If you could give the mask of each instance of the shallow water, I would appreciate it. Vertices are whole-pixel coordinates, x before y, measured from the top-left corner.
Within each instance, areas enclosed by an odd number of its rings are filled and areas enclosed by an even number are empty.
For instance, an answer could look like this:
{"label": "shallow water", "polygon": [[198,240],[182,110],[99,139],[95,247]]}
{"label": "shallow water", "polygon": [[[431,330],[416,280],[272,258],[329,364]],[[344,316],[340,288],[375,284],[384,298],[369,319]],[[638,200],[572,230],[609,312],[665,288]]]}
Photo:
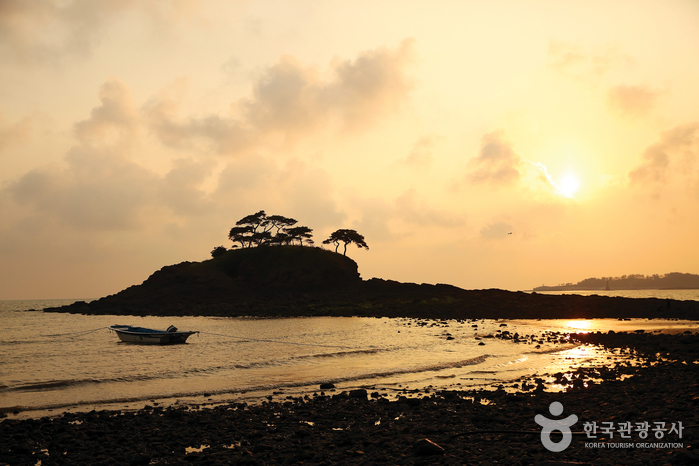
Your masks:
{"label": "shallow water", "polygon": [[[477,339],[501,331],[541,337],[542,332],[601,330],[695,331],[697,322],[646,320],[532,321],[423,321],[412,319],[316,317],[276,319],[176,317],[89,316],[24,310],[66,303],[48,302],[0,301],[0,317],[6,326],[0,338],[0,411],[22,410],[18,417],[35,417],[53,411],[69,410],[139,408],[146,403],[182,401],[186,402],[248,400],[272,393],[287,395],[313,393],[322,382],[332,382],[341,390],[363,387],[377,390],[466,388],[490,386],[532,375],[550,374],[578,366],[625,357],[595,347],[545,342],[536,348],[538,342],[520,343],[493,338]],[[163,329],[173,324],[181,330],[197,330],[202,333],[190,337],[186,345],[160,346],[124,344],[107,327],[118,323]]]}

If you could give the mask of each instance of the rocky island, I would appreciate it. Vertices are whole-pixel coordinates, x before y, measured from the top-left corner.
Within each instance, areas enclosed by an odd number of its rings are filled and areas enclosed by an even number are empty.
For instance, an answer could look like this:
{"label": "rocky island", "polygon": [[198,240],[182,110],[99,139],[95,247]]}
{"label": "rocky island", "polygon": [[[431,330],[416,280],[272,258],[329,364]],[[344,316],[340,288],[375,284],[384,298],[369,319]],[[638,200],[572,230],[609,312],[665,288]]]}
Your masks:
{"label": "rocky island", "polygon": [[664,318],[699,319],[699,302],[656,299],[635,299],[603,296],[553,295],[507,291],[498,289],[468,290],[445,284],[414,284],[376,278],[365,280],[359,274],[357,263],[345,255],[321,248],[295,245],[278,245],[229,250],[208,260],[167,266],[157,271],[141,284],[91,302],[77,302],[68,306],[45,309],[50,312],[66,312],[86,314],[200,316],[258,316],[262,317],[315,316],[347,316],[412,317],[448,319],[487,318],[571,318]]}

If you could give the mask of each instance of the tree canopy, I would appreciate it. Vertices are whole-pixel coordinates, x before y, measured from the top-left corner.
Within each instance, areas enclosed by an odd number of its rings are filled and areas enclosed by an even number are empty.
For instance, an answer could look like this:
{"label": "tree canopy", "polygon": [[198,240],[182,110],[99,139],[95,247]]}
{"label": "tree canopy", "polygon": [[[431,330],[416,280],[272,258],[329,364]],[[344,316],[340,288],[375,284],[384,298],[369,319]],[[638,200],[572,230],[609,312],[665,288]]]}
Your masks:
{"label": "tree canopy", "polygon": [[229,233],[229,239],[235,243],[233,247],[240,247],[244,248],[258,246],[293,244],[297,241],[301,247],[304,243],[313,244],[311,237],[312,229],[305,226],[293,226],[299,223],[295,219],[278,215],[267,216],[264,210],[253,214],[246,216],[239,220]]}
{"label": "tree canopy", "polygon": [[[297,225],[297,220],[292,218],[279,215],[268,215],[262,210],[253,214],[248,215],[236,222],[235,226],[230,229],[228,238],[234,243],[232,248],[248,248],[264,246],[296,245],[302,246],[307,245],[311,246],[315,243],[312,238],[312,229],[306,226]],[[363,236],[353,229],[338,229],[330,235],[330,237],[321,243],[326,244],[334,244],[337,254],[340,243],[344,243],[343,255],[346,255],[347,244],[354,244],[359,248],[369,249]],[[213,249],[211,253],[214,258],[226,253],[226,249],[222,245]]]}
{"label": "tree canopy", "polygon": [[211,252],[211,256],[215,258],[221,256],[227,252],[227,249],[223,246],[216,246]]}
{"label": "tree canopy", "polygon": [[346,255],[347,245],[354,243],[359,249],[364,248],[368,250],[369,248],[365,241],[364,237],[356,231],[351,229],[339,229],[331,234],[329,238],[323,241],[323,244],[335,244],[335,252],[337,252],[340,242],[344,243],[344,248],[343,255]]}

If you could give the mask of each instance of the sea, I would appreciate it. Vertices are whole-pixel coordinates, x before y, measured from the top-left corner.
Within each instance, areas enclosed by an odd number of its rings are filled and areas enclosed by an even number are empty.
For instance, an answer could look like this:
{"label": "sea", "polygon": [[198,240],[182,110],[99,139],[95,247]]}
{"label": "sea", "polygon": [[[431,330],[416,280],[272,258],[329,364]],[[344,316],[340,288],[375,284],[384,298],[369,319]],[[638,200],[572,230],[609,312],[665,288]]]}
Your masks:
{"label": "sea", "polygon": [[[332,317],[263,318],[94,316],[44,312],[39,309],[70,304],[76,300],[0,301],[0,318],[4,326],[0,335],[0,415],[18,419],[54,416],[67,412],[109,409],[134,411],[148,405],[186,405],[199,407],[234,402],[258,403],[265,400],[319,394],[322,383],[332,383],[336,389],[324,391],[328,395],[363,387],[390,397],[418,391],[511,387],[515,382],[537,377],[553,382],[553,374],[583,366],[618,362],[634,364],[629,354],[560,339],[567,332],[608,331],[699,332],[699,322],[657,319],[525,320],[428,320],[401,318]],[[167,346],[123,343],[108,327],[117,324],[164,329],[174,324],[178,329],[199,331],[184,344]],[[623,292],[626,297],[653,297],[699,300],[699,290],[658,291],[655,295],[644,292]],[[507,331],[528,338],[523,342],[486,337]],[[589,294],[610,294],[602,291]]]}

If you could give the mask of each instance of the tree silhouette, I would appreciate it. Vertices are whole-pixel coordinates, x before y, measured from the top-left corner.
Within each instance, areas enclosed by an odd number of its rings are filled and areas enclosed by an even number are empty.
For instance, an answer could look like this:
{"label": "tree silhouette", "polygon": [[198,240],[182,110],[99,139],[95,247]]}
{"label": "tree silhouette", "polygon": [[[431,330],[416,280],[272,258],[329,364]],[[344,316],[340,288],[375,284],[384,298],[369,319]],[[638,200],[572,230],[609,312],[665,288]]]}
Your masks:
{"label": "tree silhouette", "polygon": [[[234,242],[239,242],[241,248],[250,247],[252,243],[253,227],[248,225],[246,226],[237,226],[230,229],[229,235],[229,239]],[[238,247],[238,245],[234,245],[234,247]]]}
{"label": "tree silhouette", "polygon": [[270,244],[279,246],[283,245],[287,245],[289,244],[291,240],[290,236],[286,233],[282,231],[272,237]]}
{"label": "tree silhouette", "polygon": [[[305,242],[312,245],[311,235],[312,229],[304,226],[296,226],[297,220],[279,215],[275,215],[267,216],[264,209],[256,213],[246,216],[239,220],[229,233],[229,239],[235,243],[238,243],[243,248],[247,248],[255,246],[278,245],[292,244],[297,240],[301,246]],[[238,247],[238,244],[234,244],[234,247]]]}
{"label": "tree silhouette", "polygon": [[343,255],[346,255],[347,245],[352,243],[356,244],[358,248],[365,248],[368,250],[369,248],[365,241],[364,237],[356,231],[351,229],[339,229],[331,234],[329,238],[323,241],[323,244],[334,244],[336,253],[339,246],[340,242],[344,242],[344,248]]}
{"label": "tree silhouette", "polygon": [[272,228],[276,228],[276,233],[277,235],[282,231],[290,228],[297,223],[296,219],[284,217],[280,215],[273,215],[266,218],[265,230],[270,232]]}
{"label": "tree silhouette", "polygon": [[288,236],[289,242],[293,243],[294,241],[298,240],[300,245],[302,246],[304,241],[308,242],[309,244],[313,244],[311,239],[313,230],[308,227],[302,226],[298,227],[294,227],[289,229],[285,229],[285,232]]}
{"label": "tree silhouette", "polygon": [[211,256],[214,258],[219,257],[223,255],[227,252],[227,249],[223,246],[216,246],[211,252]]}

